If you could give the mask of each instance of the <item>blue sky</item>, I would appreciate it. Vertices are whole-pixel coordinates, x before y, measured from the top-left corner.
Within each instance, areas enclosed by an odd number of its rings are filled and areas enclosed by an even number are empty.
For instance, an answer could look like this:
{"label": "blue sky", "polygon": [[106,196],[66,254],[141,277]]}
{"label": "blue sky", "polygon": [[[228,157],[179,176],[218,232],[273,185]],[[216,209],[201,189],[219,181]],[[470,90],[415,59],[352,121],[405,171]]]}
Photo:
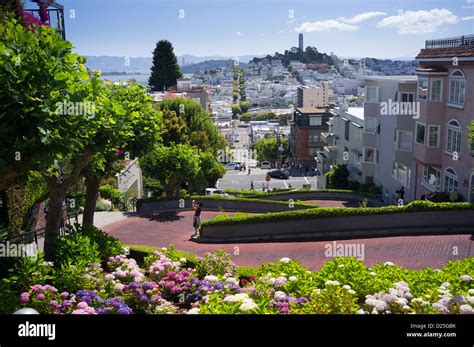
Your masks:
{"label": "blue sky", "polygon": [[303,31],[306,45],[316,46],[322,52],[333,52],[339,56],[392,58],[416,55],[426,39],[448,37],[474,33],[474,0],[329,0],[185,0],[57,0],[66,8],[66,26],[68,39],[76,46],[76,51],[83,55],[114,55],[134,57],[150,56],[157,40],[168,39],[174,46],[176,55],[189,54],[200,56],[214,55],[229,56],[274,53],[297,45],[298,33]]}

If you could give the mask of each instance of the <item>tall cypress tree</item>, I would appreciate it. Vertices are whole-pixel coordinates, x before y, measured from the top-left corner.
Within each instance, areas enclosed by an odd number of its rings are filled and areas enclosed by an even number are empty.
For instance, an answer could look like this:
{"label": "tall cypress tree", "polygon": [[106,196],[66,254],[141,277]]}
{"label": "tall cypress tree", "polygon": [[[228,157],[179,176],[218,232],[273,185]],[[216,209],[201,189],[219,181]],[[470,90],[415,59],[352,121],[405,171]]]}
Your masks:
{"label": "tall cypress tree", "polygon": [[170,87],[176,86],[178,78],[181,78],[182,76],[172,45],[168,40],[160,40],[157,44],[153,54],[153,65],[151,69],[151,75],[149,79],[149,86],[155,91],[162,91]]}

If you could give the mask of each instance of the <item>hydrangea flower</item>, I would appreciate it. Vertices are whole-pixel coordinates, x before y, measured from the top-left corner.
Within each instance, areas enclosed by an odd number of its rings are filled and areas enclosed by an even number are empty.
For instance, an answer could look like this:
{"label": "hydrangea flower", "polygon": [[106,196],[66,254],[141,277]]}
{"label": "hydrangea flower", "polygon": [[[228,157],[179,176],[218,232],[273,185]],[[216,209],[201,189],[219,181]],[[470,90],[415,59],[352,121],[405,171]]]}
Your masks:
{"label": "hydrangea flower", "polygon": [[187,314],[194,315],[199,314],[199,310],[200,312],[199,308],[194,308],[190,309],[187,313]]}
{"label": "hydrangea flower", "polygon": [[248,298],[249,299],[245,299],[243,303],[240,305],[239,309],[244,312],[246,312],[254,310],[258,308],[258,306],[252,299]]}
{"label": "hydrangea flower", "polygon": [[291,260],[290,258],[284,257],[285,258],[281,258],[279,261],[279,262],[284,264],[288,264]]}
{"label": "hydrangea flower", "polygon": [[470,305],[464,304],[466,305],[461,305],[459,308],[460,312],[464,314],[474,314],[474,310]]}
{"label": "hydrangea flower", "polygon": [[462,280],[468,282],[473,280],[473,278],[471,276],[467,275],[461,275],[460,278]]}
{"label": "hydrangea flower", "polygon": [[276,277],[274,284],[275,287],[283,287],[286,283],[287,281],[286,277],[281,276],[277,278]]}
{"label": "hydrangea flower", "polygon": [[394,263],[393,263],[389,261],[388,261],[383,264],[386,266],[394,266]]}

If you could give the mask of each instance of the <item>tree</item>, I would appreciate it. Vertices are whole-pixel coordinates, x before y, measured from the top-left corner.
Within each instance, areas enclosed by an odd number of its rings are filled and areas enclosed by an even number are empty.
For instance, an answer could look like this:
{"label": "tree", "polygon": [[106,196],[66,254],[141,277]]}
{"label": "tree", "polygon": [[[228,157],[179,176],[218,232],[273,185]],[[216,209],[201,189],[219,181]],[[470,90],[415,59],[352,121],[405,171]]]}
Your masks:
{"label": "tree", "polygon": [[[278,138],[274,136],[269,136],[262,139],[253,145],[251,148],[257,152],[257,160],[261,162],[262,161],[277,161],[281,156],[283,157],[288,156],[289,152],[289,142],[287,137],[281,137],[279,141]],[[280,146],[282,146],[283,151],[280,151]]]}
{"label": "tree", "polygon": [[163,112],[164,125],[163,134],[163,143],[166,145],[184,143],[188,142],[188,136],[186,133],[186,125],[182,117],[175,112],[165,108]]}
{"label": "tree", "polygon": [[[83,225],[92,224],[100,185],[105,178],[112,176],[121,171],[125,165],[124,159],[132,159],[143,155],[153,148],[154,144],[160,140],[159,132],[162,128],[161,113],[153,108],[153,98],[147,94],[146,88],[130,81],[126,86],[116,85],[111,82],[104,82],[101,112],[109,117],[107,122],[96,132],[94,144],[94,157],[85,169],[86,197],[83,220]],[[169,129],[175,130],[171,124]]]}
{"label": "tree", "polygon": [[157,106],[159,110],[164,111],[166,108],[176,113],[182,118],[186,126],[186,133],[188,137],[188,142],[184,142],[201,149],[200,150],[217,154],[217,150],[225,148],[225,140],[216,128],[212,119],[208,111],[203,109],[199,102],[189,99],[178,98],[174,99],[167,99],[160,102]]}
{"label": "tree", "polygon": [[237,117],[241,112],[242,114],[242,111],[239,105],[237,104],[232,104],[231,106],[233,117],[233,118],[237,118]]}
{"label": "tree", "polygon": [[242,113],[246,113],[251,107],[251,106],[250,102],[246,101],[244,101],[240,103],[241,114]]}
{"label": "tree", "polygon": [[175,198],[179,197],[179,192],[182,185],[186,178],[198,176],[201,169],[201,162],[198,150],[187,145],[181,144],[169,146],[158,145],[150,152],[139,160],[140,164],[145,176],[158,179],[165,189],[165,194],[167,198]]}
{"label": "tree", "polygon": [[327,188],[330,189],[347,189],[348,185],[348,181],[349,173],[346,163],[342,165],[337,165],[333,166],[333,170],[328,172],[325,174],[327,181]]}
{"label": "tree", "polygon": [[172,44],[166,40],[160,40],[157,44],[153,54],[153,65],[151,69],[151,75],[149,79],[149,84],[152,89],[156,91],[161,91],[170,87],[176,86],[177,82],[177,79],[182,78],[182,74],[179,67],[176,56],[175,56]]}
{"label": "tree", "polygon": [[226,171],[224,166],[217,160],[216,156],[211,153],[207,152],[203,152],[199,153],[201,166],[198,176],[189,177],[187,178],[188,182],[188,190],[189,194],[196,192],[202,194],[204,193],[205,189],[211,187],[215,187],[217,180],[224,176]]}
{"label": "tree", "polygon": [[252,115],[249,113],[245,113],[240,116],[240,121],[247,123],[249,123],[252,119]]}

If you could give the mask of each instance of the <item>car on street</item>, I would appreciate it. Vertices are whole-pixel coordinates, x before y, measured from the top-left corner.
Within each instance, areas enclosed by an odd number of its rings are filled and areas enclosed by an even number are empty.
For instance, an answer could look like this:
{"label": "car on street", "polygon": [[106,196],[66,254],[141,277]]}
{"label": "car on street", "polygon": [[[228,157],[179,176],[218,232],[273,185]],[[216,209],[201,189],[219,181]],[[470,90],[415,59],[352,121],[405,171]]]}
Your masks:
{"label": "car on street", "polygon": [[233,196],[226,193],[222,190],[215,188],[207,188],[205,192],[206,194],[206,196],[220,195],[220,196],[228,198],[232,198]]}
{"label": "car on street", "polygon": [[289,179],[289,172],[283,169],[275,169],[269,171],[268,174],[271,178],[282,179]]}
{"label": "car on street", "polygon": [[263,161],[262,163],[261,161],[261,169],[271,169],[271,163],[267,161]]}
{"label": "car on street", "polygon": [[236,163],[229,163],[225,165],[226,170],[237,170],[236,167],[237,167]]}

